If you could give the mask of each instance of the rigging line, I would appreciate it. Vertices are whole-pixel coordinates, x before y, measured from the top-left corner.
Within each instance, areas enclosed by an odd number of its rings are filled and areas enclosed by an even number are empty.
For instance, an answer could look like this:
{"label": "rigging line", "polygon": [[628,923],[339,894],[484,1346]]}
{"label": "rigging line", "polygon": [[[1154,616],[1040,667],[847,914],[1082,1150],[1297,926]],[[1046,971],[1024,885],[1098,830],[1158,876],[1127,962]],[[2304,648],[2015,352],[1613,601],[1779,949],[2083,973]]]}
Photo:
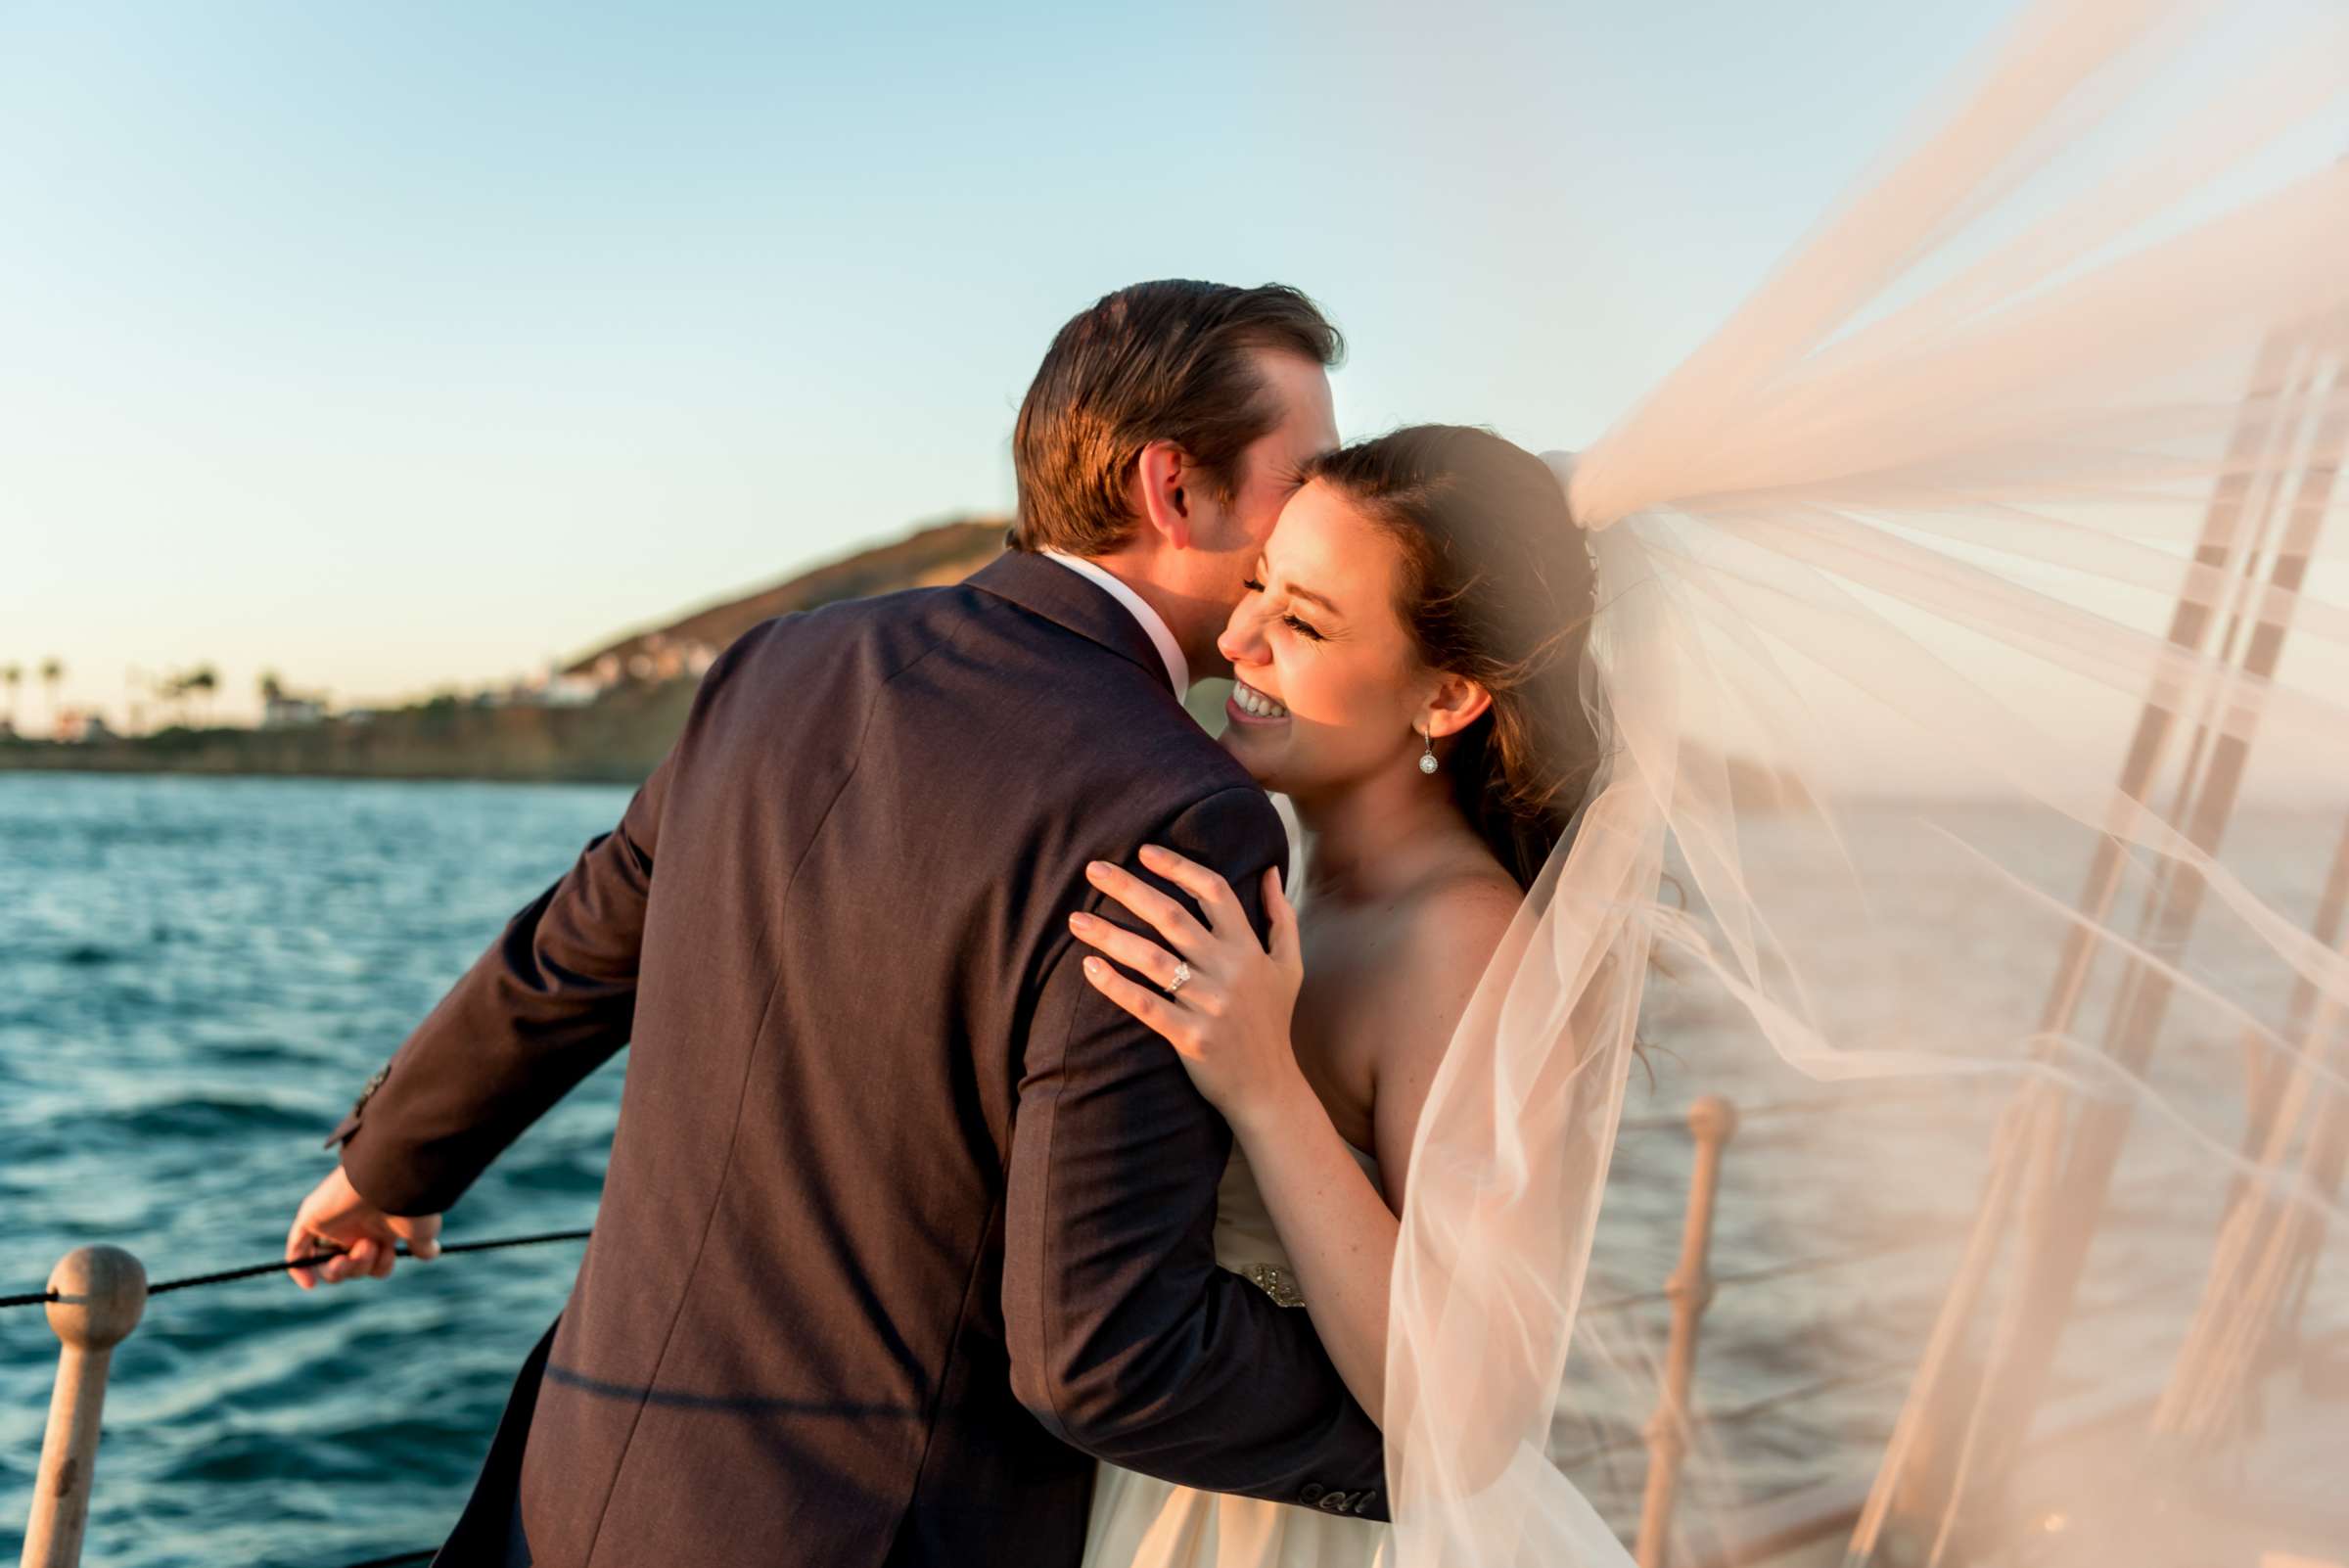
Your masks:
{"label": "rigging line", "polygon": [[[345,1254],[347,1248],[336,1247],[299,1258],[243,1267],[154,1283],[146,1289],[149,1297],[171,1291],[220,1283],[285,1271],[292,1268],[313,1267]],[[592,1232],[586,1228],[473,1242],[443,1243],[438,1250],[443,1255],[490,1250],[587,1238]],[[51,1290],[0,1297],[0,1309],[44,1305],[62,1299],[57,1291]],[[413,1257],[404,1243],[394,1245],[395,1256]]]}
{"label": "rigging line", "polygon": [[1914,1369],[1913,1358],[1897,1358],[1836,1373],[1765,1396],[1727,1410],[1698,1413],[1699,1426],[1719,1427],[1744,1421],[1786,1406],[1851,1387],[1865,1386]]}
{"label": "rigging line", "polygon": [[[1797,1259],[1751,1269],[1714,1274],[1708,1282],[1714,1287],[1748,1284],[1832,1269],[1955,1241],[1965,1228],[1953,1223],[1916,1231],[1911,1235],[1863,1248]],[[1669,1302],[1671,1298],[1668,1287],[1624,1295],[1597,1302],[1581,1309],[1588,1315]]]}
{"label": "rigging line", "polygon": [[[1746,1420],[1785,1406],[1850,1387],[1867,1385],[1912,1369],[1913,1359],[1900,1358],[1870,1363],[1781,1390],[1740,1406],[1717,1412],[1694,1410],[1691,1424],[1698,1432]],[[1649,1434],[1645,1425],[1620,1430],[1597,1442],[1552,1462],[1565,1469],[1645,1442]]]}
{"label": "rigging line", "polygon": [[[1740,1127],[1755,1121],[1779,1117],[1819,1115],[1852,1106],[1913,1103],[1940,1104],[1950,1100],[1953,1084],[1923,1085],[1906,1084],[1869,1092],[1859,1090],[1737,1106]],[[1690,1131],[1684,1115],[1623,1119],[1618,1129],[1623,1132],[1665,1132],[1685,1134]]]}

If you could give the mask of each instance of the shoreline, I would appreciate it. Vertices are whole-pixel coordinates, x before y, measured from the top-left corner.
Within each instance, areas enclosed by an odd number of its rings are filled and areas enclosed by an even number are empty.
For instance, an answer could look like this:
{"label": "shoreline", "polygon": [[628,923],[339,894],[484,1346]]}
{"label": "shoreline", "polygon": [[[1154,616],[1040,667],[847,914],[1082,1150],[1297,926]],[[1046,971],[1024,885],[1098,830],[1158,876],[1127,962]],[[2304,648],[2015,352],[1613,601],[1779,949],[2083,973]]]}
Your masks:
{"label": "shoreline", "polygon": [[0,761],[0,786],[11,778],[67,779],[180,779],[204,782],[272,782],[317,784],[464,784],[513,788],[562,786],[599,789],[642,784],[645,774],[494,774],[472,772],[316,772],[266,770],[211,769],[126,764],[115,766],[66,765],[12,766]]}
{"label": "shoreline", "polygon": [[618,685],[594,703],[571,707],[470,704],[447,700],[374,715],[362,721],[340,717],[280,729],[170,729],[152,735],[71,743],[16,738],[0,741],[0,773],[58,773],[380,780],[635,784],[650,774],[683,727],[698,682],[686,679]]}

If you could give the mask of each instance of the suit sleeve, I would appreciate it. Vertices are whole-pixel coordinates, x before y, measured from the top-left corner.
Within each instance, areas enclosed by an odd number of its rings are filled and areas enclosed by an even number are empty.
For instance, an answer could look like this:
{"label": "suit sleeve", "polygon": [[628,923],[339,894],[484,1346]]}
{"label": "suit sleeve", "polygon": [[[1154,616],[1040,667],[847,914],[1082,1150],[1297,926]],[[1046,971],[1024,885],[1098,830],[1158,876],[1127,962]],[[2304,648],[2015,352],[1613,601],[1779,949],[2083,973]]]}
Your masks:
{"label": "suit sleeve", "polygon": [[[1386,1518],[1382,1437],[1330,1364],[1303,1310],[1280,1308],[1257,1285],[1216,1265],[1213,1234],[1219,1183],[1232,1143],[1228,1128],[1193,1086],[1173,1050],[1083,981],[1081,948],[1068,940],[1049,958],[1023,1061],[1006,1200],[1005,1315],[1016,1394],[1060,1439],[1116,1464],[1191,1486]],[[1267,800],[1253,788],[1232,788],[1191,807],[1153,840],[1221,872],[1240,896],[1261,935],[1261,873],[1285,856],[1285,839]],[[1137,930],[1130,914],[1085,890],[1069,902]]]}
{"label": "suit sleeve", "polygon": [[720,698],[722,680],[766,628],[747,633],[704,675],[681,738],[631,800],[615,828],[589,842],[569,871],[519,912],[368,1084],[326,1145],[341,1145],[343,1166],[355,1190],[389,1214],[421,1215],[446,1211],[509,1144],[584,1078],[627,1043],[632,1030],[638,971],[663,817],[672,785]]}
{"label": "suit sleeve", "polygon": [[418,1215],[447,1210],[497,1155],[568,1091],[628,1041],[639,959],[667,763],[638,792],[614,829],[591,840],[567,873],[523,908],[397,1050],[327,1142],[342,1144],[342,1164],[358,1193],[389,1213]]}

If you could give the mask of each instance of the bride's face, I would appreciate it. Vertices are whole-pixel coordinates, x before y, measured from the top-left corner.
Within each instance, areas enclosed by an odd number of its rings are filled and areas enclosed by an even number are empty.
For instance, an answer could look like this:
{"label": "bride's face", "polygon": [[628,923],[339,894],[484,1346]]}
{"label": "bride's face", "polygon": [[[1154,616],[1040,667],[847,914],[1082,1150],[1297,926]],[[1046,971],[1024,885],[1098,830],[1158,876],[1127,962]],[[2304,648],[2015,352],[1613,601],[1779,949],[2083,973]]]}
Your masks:
{"label": "bride's face", "polygon": [[1232,665],[1238,685],[1227,705],[1223,743],[1261,784],[1300,799],[1312,799],[1388,769],[1412,769],[1422,745],[1414,729],[1440,677],[1425,666],[1397,606],[1404,563],[1398,543],[1332,487],[1317,481],[1303,487],[1287,503],[1218,646]]}

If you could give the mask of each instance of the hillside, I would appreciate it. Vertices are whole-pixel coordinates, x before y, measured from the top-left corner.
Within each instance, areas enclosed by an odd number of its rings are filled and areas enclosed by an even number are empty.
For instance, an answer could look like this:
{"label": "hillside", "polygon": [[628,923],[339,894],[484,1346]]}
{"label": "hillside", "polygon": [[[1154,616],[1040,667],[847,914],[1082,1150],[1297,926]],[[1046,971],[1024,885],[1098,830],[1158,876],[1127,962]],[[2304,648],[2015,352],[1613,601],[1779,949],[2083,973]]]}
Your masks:
{"label": "hillside", "polygon": [[619,638],[576,661],[565,672],[571,690],[485,692],[470,697],[443,695],[420,704],[280,728],[170,728],[152,735],[65,744],[0,736],[0,769],[634,783],[651,771],[685,721],[699,669],[742,632],[770,617],[848,598],[958,580],[999,553],[1008,522],[995,518],[951,521]]}
{"label": "hillside", "polygon": [[[573,692],[485,692],[470,698],[443,695],[414,706],[281,728],[172,728],[147,736],[68,745],[0,735],[0,769],[635,783],[655,766],[686,720],[698,672],[715,653],[762,620],[843,599],[959,580],[1000,553],[1007,520],[977,518],[946,522],[621,637],[575,661],[565,671]],[[1722,758],[1740,807],[1765,813],[1815,808],[1813,804],[1750,760]],[[1191,707],[1203,723],[1220,728],[1224,683],[1205,679],[1193,687]]]}
{"label": "hillside", "polygon": [[720,651],[752,626],[776,616],[810,609],[834,601],[959,580],[1001,552],[1009,519],[977,518],[951,521],[926,528],[899,541],[868,549],[745,595],[708,605],[672,622],[632,632],[578,659],[565,669],[568,675],[592,675],[600,669],[625,668],[631,659],[669,647],[698,645]]}

